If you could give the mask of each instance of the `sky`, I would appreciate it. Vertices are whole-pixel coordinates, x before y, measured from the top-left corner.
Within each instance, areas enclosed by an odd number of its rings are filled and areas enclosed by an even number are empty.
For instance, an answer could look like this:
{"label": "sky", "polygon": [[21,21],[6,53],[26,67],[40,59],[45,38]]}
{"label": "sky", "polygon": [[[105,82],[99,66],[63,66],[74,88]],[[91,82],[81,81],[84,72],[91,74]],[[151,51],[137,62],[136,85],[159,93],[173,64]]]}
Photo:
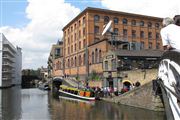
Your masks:
{"label": "sky", "polygon": [[42,66],[47,67],[47,62],[50,51],[52,44],[54,44],[59,40],[61,40],[63,35],[62,28],[87,7],[93,7],[113,10],[125,12],[145,15],[159,17],[163,18],[166,17],[172,17],[177,14],[180,14],[180,0],[120,0],[0,0],[0,32],[4,34],[9,41],[14,45],[22,48],[23,58],[23,63],[22,65],[23,69],[36,69]]}

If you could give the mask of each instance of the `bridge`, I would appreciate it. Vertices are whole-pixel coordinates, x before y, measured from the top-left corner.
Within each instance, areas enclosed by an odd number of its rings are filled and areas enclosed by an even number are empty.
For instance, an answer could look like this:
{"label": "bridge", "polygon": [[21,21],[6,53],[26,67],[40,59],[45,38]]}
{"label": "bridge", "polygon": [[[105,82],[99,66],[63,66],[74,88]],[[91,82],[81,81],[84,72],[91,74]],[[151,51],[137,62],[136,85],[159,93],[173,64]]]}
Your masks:
{"label": "bridge", "polygon": [[170,120],[180,120],[180,51],[176,50],[171,50],[173,51],[166,51],[162,56],[162,57],[161,61],[159,65],[158,76],[157,82],[159,87],[162,94],[163,101],[166,113],[167,119]]}

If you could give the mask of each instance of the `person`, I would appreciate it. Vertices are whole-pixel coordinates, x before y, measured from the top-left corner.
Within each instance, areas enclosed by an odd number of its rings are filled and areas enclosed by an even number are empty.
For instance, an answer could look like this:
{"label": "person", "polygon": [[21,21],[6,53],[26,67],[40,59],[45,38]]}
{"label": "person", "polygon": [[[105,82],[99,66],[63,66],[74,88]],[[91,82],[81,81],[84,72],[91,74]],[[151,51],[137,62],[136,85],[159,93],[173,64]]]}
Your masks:
{"label": "person", "polygon": [[180,51],[180,25],[179,27],[180,21],[180,15],[176,15],[174,18],[174,23],[173,21],[170,17],[169,19],[168,17],[163,19],[163,24],[164,28],[162,28],[160,32],[162,40],[162,43],[165,50],[179,49]]}
{"label": "person", "polygon": [[175,15],[173,19],[174,20],[174,24],[178,26],[180,26],[180,15]]}

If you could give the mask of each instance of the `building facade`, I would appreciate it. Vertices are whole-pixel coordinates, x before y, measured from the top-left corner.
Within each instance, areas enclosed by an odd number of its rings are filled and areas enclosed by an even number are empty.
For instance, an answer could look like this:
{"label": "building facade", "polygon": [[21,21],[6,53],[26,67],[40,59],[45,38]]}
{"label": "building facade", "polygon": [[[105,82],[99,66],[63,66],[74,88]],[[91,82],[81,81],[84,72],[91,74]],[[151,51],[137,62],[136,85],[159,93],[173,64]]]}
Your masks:
{"label": "building facade", "polygon": [[0,87],[9,87],[13,85],[20,85],[21,83],[21,77],[22,61],[22,55],[21,48],[17,47],[16,48],[7,40],[5,36],[1,33],[0,36]]}
{"label": "building facade", "polygon": [[[81,79],[84,80],[87,78],[92,71],[95,71],[101,75],[102,75],[103,71],[102,62],[103,58],[109,50],[113,48],[113,44],[108,41],[113,39],[116,41],[128,42],[128,44],[123,44],[119,49],[139,50],[146,49],[162,49],[162,44],[160,36],[160,33],[162,18],[141,15],[109,10],[94,8],[87,8],[83,11],[63,28],[63,36],[64,42],[63,46],[64,58],[64,74],[72,76],[81,76]],[[103,36],[101,34],[105,25],[112,19],[112,24],[113,38],[111,34],[107,33]]]}
{"label": "building facade", "polygon": [[48,59],[48,77],[52,77],[63,76],[63,43],[62,41],[58,41],[57,44],[52,45],[51,51]]}

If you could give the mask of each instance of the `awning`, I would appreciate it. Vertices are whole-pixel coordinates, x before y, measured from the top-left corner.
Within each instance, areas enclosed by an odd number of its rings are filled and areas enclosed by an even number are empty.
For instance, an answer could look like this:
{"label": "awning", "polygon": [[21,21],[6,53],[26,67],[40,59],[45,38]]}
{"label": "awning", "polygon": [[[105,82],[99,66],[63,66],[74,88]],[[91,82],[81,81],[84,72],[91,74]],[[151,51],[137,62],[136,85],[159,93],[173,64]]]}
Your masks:
{"label": "awning", "polygon": [[129,82],[127,83],[133,84],[132,81],[128,80],[123,80],[122,83]]}

